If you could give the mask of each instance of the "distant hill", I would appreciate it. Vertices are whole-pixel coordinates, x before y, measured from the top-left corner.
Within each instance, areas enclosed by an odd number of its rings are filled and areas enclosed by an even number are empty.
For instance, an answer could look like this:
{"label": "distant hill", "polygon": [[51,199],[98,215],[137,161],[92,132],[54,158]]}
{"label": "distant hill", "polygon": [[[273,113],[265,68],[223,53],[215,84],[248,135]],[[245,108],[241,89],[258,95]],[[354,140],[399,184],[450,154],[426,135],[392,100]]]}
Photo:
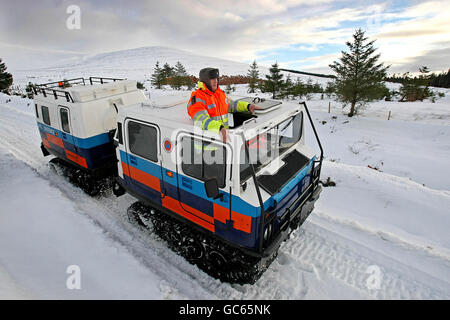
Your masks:
{"label": "distant hill", "polygon": [[[74,56],[65,62],[47,67],[37,69],[21,70],[13,73],[15,83],[25,85],[30,81],[34,83],[42,83],[64,79],[95,76],[135,79],[139,81],[144,81],[150,79],[157,61],[162,65],[166,62],[173,67],[179,60],[185,67],[187,72],[192,75],[198,76],[199,70],[205,67],[215,67],[219,68],[222,75],[246,75],[250,66],[249,64],[203,55],[173,48],[158,46],[152,46],[132,49],[108,52],[92,55]],[[316,75],[316,74],[286,69],[285,73],[291,72],[311,77],[324,77],[324,75]],[[269,68],[259,65],[260,77],[264,79],[266,74],[269,74]],[[312,80],[321,82],[322,79],[317,78]]]}

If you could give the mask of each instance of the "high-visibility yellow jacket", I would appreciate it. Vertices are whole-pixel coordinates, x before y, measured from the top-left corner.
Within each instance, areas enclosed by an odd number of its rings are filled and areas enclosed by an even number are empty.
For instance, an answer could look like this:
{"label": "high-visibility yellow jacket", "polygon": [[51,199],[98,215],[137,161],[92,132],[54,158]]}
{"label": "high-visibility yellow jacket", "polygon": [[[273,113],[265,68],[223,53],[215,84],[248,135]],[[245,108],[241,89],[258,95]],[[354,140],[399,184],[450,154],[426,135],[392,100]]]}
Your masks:
{"label": "high-visibility yellow jacket", "polygon": [[189,101],[187,107],[188,114],[193,120],[196,125],[200,126],[203,130],[207,130],[213,132],[218,133],[222,127],[229,129],[228,118],[228,114],[236,112],[248,112],[249,102],[236,100],[237,101],[230,100],[222,90],[218,87],[214,93],[208,89],[203,82],[198,82],[198,89],[192,93]]}

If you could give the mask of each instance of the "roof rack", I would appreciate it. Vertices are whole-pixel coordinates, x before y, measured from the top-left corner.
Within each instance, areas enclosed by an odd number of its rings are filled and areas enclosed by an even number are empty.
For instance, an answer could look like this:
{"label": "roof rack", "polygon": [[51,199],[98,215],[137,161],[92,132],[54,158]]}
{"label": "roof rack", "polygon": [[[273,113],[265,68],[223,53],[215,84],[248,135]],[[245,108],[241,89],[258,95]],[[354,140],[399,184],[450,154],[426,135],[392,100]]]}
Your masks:
{"label": "roof rack", "polygon": [[66,99],[67,102],[71,102],[73,103],[74,101],[70,93],[66,91],[49,88],[42,87],[35,87],[33,91],[35,95],[37,95],[41,92],[44,97],[51,96],[52,96],[56,99],[58,99],[58,97],[62,97]]}
{"label": "roof rack", "polygon": [[73,78],[75,79],[70,79],[66,80],[66,79],[59,81],[36,85],[38,87],[44,88],[65,87],[71,85],[81,84],[85,85],[85,79],[83,78]]}
{"label": "roof rack", "polygon": [[107,83],[113,81],[113,82],[118,81],[126,80],[127,79],[118,78],[114,78],[96,77],[90,77],[89,79],[91,86],[94,83],[102,83],[100,84]]}
{"label": "roof rack", "polygon": [[[33,91],[35,95],[41,94],[45,97],[52,96],[56,99],[61,98],[65,98],[67,102],[74,102],[74,101],[70,93],[64,90],[62,90],[66,88],[75,85],[86,85],[86,79],[82,78],[75,78],[73,79],[65,79],[61,81],[51,82],[37,85],[33,87]],[[89,77],[89,81],[90,85],[97,83],[101,84],[125,80],[126,79],[116,78],[94,77]],[[60,89],[54,89],[58,87]]]}

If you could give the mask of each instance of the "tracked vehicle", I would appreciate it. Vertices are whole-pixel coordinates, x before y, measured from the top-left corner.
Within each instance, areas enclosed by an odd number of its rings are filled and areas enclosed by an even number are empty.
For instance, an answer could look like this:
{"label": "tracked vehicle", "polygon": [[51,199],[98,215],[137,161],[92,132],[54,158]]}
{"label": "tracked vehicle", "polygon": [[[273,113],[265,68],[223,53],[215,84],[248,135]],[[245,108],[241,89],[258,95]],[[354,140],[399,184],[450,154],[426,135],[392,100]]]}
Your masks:
{"label": "tracked vehicle", "polygon": [[136,81],[130,80],[95,77],[90,77],[89,79],[79,78],[37,85],[34,89],[34,98],[36,118],[42,140],[41,147],[44,156],[52,155],[56,156],[49,163],[51,168],[69,178],[69,180],[89,194],[94,195],[98,193],[107,179],[116,176],[116,162],[115,149],[111,138],[116,129],[118,110],[124,106],[145,101],[146,97],[136,86]]}
{"label": "tracked vehicle", "polygon": [[[238,97],[263,107],[258,114],[235,114],[230,122],[229,141],[223,143],[219,137],[195,127],[185,111],[189,95],[181,99],[153,102],[147,101],[119,109],[117,117],[117,130],[114,137],[118,162],[118,174],[113,193],[119,196],[127,192],[139,200],[128,209],[130,219],[146,228],[152,230],[168,243],[169,247],[209,274],[224,281],[234,283],[254,283],[276,257],[279,245],[306,220],[321,192],[319,180],[323,156],[323,151],[306,104],[282,103],[278,101]],[[305,125],[310,122],[321,153],[317,154],[305,142]]]}
{"label": "tracked vehicle", "polygon": [[[117,79],[92,77],[66,80],[36,86],[34,99],[38,127],[42,139],[41,148],[44,156],[53,155],[50,166],[91,195],[97,194],[107,181],[111,181],[113,194],[120,196],[127,192],[138,200],[127,209],[130,220],[153,232],[166,241],[171,249],[212,276],[231,283],[254,283],[276,257],[279,245],[306,220],[321,192],[319,180],[323,156],[323,151],[306,104],[295,104],[255,98],[231,97],[254,103],[264,108],[254,115],[241,113],[229,117],[229,141],[223,143],[220,137],[197,128],[187,114],[186,108],[189,94],[160,97],[157,101],[148,100],[136,86],[136,81]],[[320,150],[319,155],[305,143],[305,125],[310,122]]]}

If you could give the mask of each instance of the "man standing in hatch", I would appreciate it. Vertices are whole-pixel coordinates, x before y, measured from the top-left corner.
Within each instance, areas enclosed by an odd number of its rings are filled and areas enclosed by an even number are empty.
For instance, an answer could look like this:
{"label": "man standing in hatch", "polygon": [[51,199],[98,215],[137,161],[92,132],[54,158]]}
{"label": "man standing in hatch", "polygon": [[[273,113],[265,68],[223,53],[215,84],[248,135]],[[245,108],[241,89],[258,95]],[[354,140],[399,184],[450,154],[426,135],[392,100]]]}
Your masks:
{"label": "man standing in hatch", "polygon": [[236,112],[248,112],[252,113],[261,108],[253,104],[243,101],[234,101],[229,99],[219,86],[219,70],[215,68],[205,68],[200,71],[199,76],[198,89],[192,93],[187,106],[189,116],[192,118],[195,124],[200,126],[203,130],[207,130],[221,135],[223,143],[227,141],[227,129],[229,129],[228,120],[228,114]]}

